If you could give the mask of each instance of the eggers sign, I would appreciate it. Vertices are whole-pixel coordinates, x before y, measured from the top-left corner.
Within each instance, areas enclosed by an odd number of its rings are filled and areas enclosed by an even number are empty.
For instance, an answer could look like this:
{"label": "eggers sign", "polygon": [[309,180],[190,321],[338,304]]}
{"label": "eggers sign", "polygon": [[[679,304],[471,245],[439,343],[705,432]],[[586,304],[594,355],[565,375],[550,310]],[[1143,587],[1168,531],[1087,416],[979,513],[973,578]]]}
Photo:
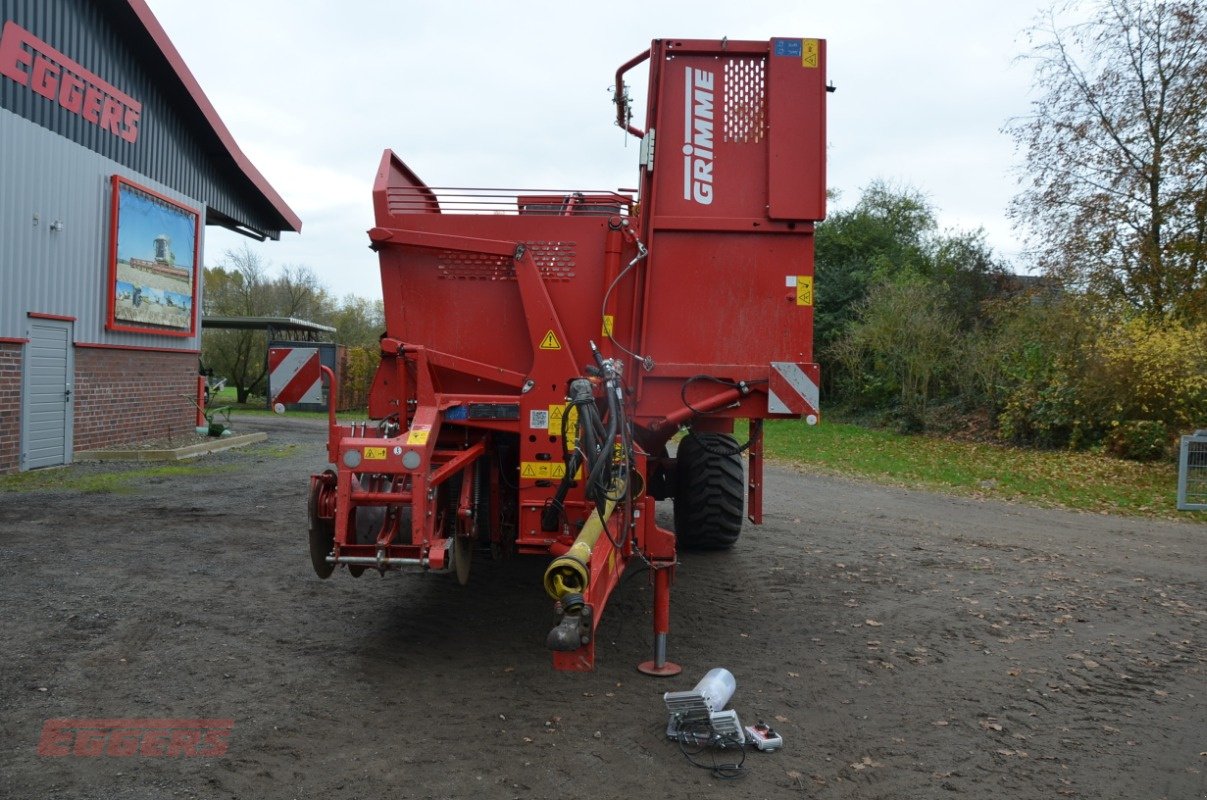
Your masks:
{"label": "eggers sign", "polygon": [[0,73],[90,122],[132,144],[137,141],[143,105],[38,38],[10,19],[5,23],[0,39]]}

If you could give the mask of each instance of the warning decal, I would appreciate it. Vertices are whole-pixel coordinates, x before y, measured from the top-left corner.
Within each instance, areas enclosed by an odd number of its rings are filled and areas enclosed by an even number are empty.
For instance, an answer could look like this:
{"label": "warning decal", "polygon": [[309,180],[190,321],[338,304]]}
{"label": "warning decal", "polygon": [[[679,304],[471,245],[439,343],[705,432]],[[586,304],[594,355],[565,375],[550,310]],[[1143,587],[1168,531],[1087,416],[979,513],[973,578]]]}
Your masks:
{"label": "warning decal", "polygon": [[564,406],[560,405],[549,405],[549,429],[552,435],[561,435],[564,415],[565,419],[565,431],[566,437],[565,446],[569,449],[573,449],[577,441],[577,423],[578,415],[577,408],[571,405]]}
{"label": "warning decal", "polygon": [[363,452],[365,460],[385,460],[387,457],[385,447],[365,447]]}
{"label": "warning decal", "polygon": [[406,442],[409,445],[416,445],[421,446],[427,444],[430,432],[430,425],[416,425],[409,431]]}
{"label": "warning decal", "polygon": [[543,350],[561,350],[562,346],[553,330],[550,329],[543,338],[538,347]]}
{"label": "warning decal", "polygon": [[813,306],[813,277],[801,275],[796,277],[796,304],[802,306]]}
{"label": "warning decal", "polygon": [[551,477],[551,470],[552,464],[548,462],[523,462],[521,466],[521,478],[532,479],[547,479]]}
{"label": "warning decal", "polygon": [[[520,476],[523,479],[539,480],[560,479],[565,478],[566,466],[563,462],[548,462],[526,461],[521,463]],[[582,476],[582,468],[580,467],[574,476],[576,480],[580,480]]]}
{"label": "warning decal", "polygon": [[605,338],[611,338],[614,322],[614,315],[607,314],[603,316],[603,319],[601,329],[601,336]]}
{"label": "warning decal", "polygon": [[802,42],[802,66],[806,68],[817,68],[819,64],[819,39],[804,39]]}

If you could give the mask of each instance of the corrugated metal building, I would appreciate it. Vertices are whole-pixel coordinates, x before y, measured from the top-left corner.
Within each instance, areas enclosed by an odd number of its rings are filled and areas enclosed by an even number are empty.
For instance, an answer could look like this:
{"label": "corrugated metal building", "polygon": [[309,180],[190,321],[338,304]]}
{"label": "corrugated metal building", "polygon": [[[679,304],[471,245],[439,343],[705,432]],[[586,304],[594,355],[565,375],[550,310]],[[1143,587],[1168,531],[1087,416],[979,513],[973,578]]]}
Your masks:
{"label": "corrugated metal building", "polygon": [[300,231],[300,220],[242,153],[143,0],[0,0],[0,315],[0,472],[69,463],[74,451],[192,431],[196,410],[183,395],[196,394],[204,232],[206,225],[221,225],[257,238],[279,238],[282,231]]}

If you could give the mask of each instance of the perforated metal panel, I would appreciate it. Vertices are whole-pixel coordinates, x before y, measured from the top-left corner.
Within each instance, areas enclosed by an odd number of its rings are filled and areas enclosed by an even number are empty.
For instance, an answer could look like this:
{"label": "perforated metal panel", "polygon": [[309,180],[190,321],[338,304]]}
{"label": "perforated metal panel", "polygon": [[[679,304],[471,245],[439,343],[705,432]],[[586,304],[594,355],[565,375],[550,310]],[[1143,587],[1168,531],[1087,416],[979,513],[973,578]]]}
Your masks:
{"label": "perforated metal panel", "polygon": [[1182,436],[1180,449],[1177,506],[1178,510],[1207,510],[1207,430],[1201,430],[1192,435]]}
{"label": "perforated metal panel", "polygon": [[[514,261],[509,257],[459,251],[441,251],[438,264],[439,276],[444,279],[469,280],[515,280]],[[576,261],[575,242],[549,241],[524,242],[545,280],[566,281],[574,278]]]}
{"label": "perforated metal panel", "polygon": [[762,140],[765,131],[766,115],[765,71],[766,59],[761,57],[749,58],[735,58],[727,61],[724,66],[723,121],[723,141],[737,143],[756,143]]}

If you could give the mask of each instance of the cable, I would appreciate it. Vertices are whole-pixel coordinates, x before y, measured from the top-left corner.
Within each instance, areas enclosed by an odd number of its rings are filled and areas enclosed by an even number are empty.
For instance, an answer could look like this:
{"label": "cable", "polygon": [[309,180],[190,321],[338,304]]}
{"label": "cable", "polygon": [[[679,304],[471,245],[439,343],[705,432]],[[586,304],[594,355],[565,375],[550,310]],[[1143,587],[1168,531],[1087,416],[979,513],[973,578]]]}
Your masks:
{"label": "cable", "polygon": [[[698,416],[708,416],[716,414],[719,410],[704,410],[695,408],[687,399],[687,389],[693,383],[700,381],[706,381],[737,390],[744,395],[749,394],[749,387],[768,383],[768,379],[759,379],[748,381],[733,381],[706,374],[699,374],[686,379],[680,389],[681,400],[686,408]],[[709,444],[703,439],[697,436],[697,442],[702,449],[711,454],[724,457],[738,455],[746,451],[753,444],[753,438],[749,438],[746,442],[735,449],[731,448],[718,447]],[[689,423],[688,429],[692,430]]]}
{"label": "cable", "polygon": [[[735,779],[747,774],[744,764],[746,757],[746,750],[744,744],[732,735],[719,735],[706,719],[684,723],[677,732],[676,741],[682,754],[689,763],[698,768],[709,770],[714,778],[723,779]],[[734,763],[718,763],[714,748],[723,750],[737,746],[742,757]],[[709,755],[711,764],[696,759],[706,751]],[[688,747],[695,747],[695,751],[689,751]]]}
{"label": "cable", "polygon": [[648,250],[642,242],[635,240],[638,250],[636,257],[619,273],[606,290],[601,307],[601,316],[606,334],[617,348],[643,366],[647,370],[652,369],[654,363],[652,358],[647,356],[643,357],[623,346],[614,336],[613,326],[608,324],[606,310],[611,293],[619,283],[637,264],[648,256]]}
{"label": "cable", "polygon": [[711,375],[699,374],[686,379],[680,389],[681,400],[686,408],[698,416],[707,416],[717,414],[719,410],[704,410],[695,408],[687,399],[687,389],[693,383],[700,381],[707,381],[740,391],[744,395],[748,394],[748,387],[769,383],[768,379],[760,379],[748,381],[733,381],[716,377]]}

